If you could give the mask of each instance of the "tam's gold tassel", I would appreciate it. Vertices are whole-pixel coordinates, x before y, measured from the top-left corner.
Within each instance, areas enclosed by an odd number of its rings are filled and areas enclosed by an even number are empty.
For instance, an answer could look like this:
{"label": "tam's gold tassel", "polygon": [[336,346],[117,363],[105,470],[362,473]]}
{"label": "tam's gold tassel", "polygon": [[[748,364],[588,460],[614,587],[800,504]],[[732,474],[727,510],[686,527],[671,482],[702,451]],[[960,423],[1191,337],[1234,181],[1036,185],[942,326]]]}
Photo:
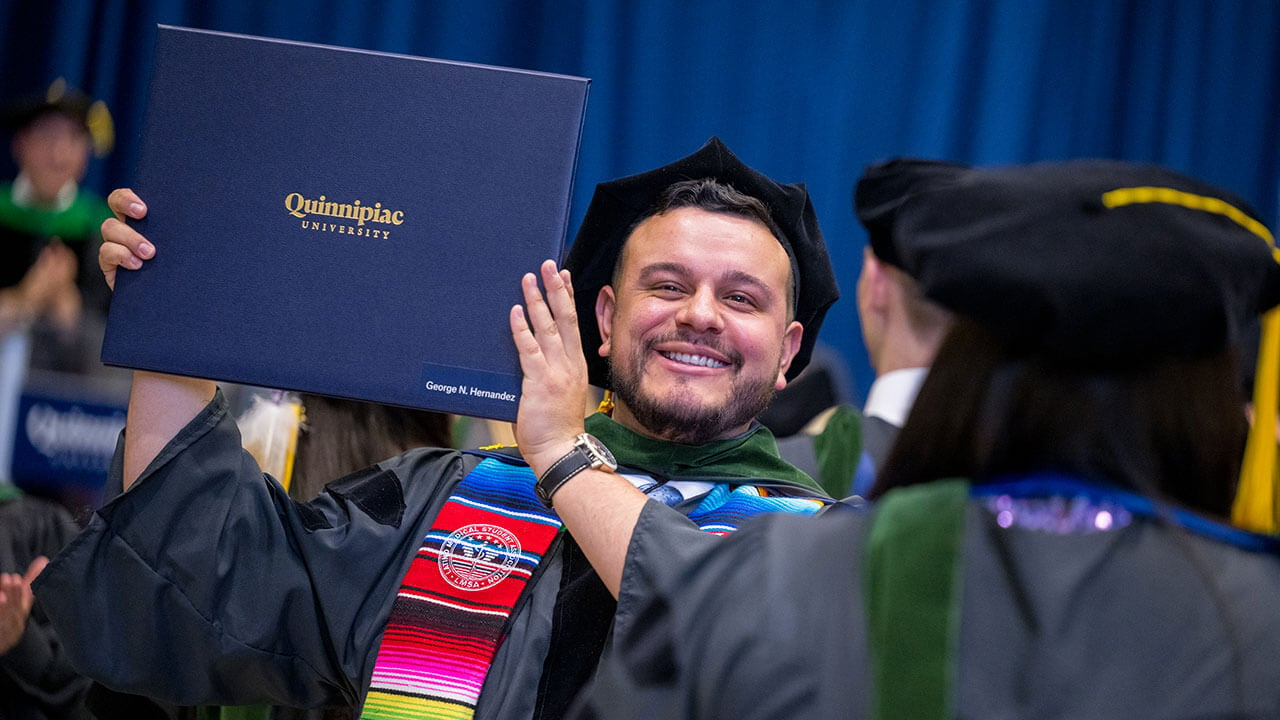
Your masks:
{"label": "tam's gold tassel", "polygon": [[612,390],[605,390],[603,397],[596,411],[612,415],[611,414],[615,406]]}
{"label": "tam's gold tassel", "polygon": [[1263,314],[1253,398],[1253,420],[1249,434],[1237,492],[1231,518],[1235,525],[1250,531],[1274,534],[1280,529],[1280,509],[1276,489],[1276,477],[1278,390],[1280,383],[1280,307]]}

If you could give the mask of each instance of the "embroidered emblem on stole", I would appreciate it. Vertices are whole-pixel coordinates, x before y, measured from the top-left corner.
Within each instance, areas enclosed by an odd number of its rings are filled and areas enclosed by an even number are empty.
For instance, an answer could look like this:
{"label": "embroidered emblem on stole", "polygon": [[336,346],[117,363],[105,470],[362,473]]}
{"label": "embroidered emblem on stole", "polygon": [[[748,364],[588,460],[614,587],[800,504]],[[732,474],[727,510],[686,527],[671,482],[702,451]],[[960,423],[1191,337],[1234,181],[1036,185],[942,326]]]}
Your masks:
{"label": "embroidered emblem on stole", "polygon": [[560,521],[536,498],[529,469],[486,458],[461,481],[441,510],[409,568],[393,606],[375,664],[371,685],[361,719],[422,718],[472,718],[486,674],[501,639],[501,632],[534,569],[561,527]]}

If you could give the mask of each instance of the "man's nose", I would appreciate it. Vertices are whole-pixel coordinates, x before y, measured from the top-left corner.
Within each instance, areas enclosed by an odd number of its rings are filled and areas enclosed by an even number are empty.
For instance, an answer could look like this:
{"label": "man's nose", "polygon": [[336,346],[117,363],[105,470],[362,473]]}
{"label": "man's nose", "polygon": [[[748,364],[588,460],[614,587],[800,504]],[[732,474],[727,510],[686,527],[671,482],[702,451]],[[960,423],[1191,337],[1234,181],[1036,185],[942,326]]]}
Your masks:
{"label": "man's nose", "polygon": [[681,307],[677,318],[678,322],[699,332],[719,332],[723,327],[723,309],[714,291],[706,288],[699,288],[688,296]]}

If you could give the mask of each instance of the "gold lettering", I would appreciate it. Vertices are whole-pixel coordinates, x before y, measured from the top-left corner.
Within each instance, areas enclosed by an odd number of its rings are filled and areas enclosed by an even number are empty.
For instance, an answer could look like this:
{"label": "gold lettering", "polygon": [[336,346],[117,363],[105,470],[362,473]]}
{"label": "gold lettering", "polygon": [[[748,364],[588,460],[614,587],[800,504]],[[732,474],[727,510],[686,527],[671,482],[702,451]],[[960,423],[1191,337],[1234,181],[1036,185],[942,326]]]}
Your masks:
{"label": "gold lettering", "polygon": [[[404,211],[399,210],[393,211],[382,206],[381,202],[376,202],[372,205],[363,205],[361,200],[357,199],[349,203],[342,203],[328,199],[324,194],[314,199],[308,198],[297,192],[287,194],[284,201],[286,209],[291,216],[302,218],[313,214],[356,221],[357,226],[363,227],[367,222],[395,225],[401,225],[404,221]],[[311,229],[320,229],[317,225]],[[334,226],[330,224],[331,233]]]}
{"label": "gold lettering", "polygon": [[294,192],[286,196],[285,201],[286,208],[292,216],[300,218],[305,217],[305,213],[300,212],[300,211],[306,199],[299,193]]}

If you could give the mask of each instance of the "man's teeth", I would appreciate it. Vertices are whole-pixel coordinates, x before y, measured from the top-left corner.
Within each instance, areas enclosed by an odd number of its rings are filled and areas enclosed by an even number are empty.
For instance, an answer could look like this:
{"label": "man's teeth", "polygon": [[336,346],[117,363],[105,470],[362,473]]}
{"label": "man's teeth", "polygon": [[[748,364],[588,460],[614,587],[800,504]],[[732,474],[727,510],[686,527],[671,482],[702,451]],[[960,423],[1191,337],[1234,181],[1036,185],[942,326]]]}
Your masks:
{"label": "man's teeth", "polygon": [[726,363],[704,356],[684,353],[662,353],[665,357],[681,363],[714,368],[726,367]]}

